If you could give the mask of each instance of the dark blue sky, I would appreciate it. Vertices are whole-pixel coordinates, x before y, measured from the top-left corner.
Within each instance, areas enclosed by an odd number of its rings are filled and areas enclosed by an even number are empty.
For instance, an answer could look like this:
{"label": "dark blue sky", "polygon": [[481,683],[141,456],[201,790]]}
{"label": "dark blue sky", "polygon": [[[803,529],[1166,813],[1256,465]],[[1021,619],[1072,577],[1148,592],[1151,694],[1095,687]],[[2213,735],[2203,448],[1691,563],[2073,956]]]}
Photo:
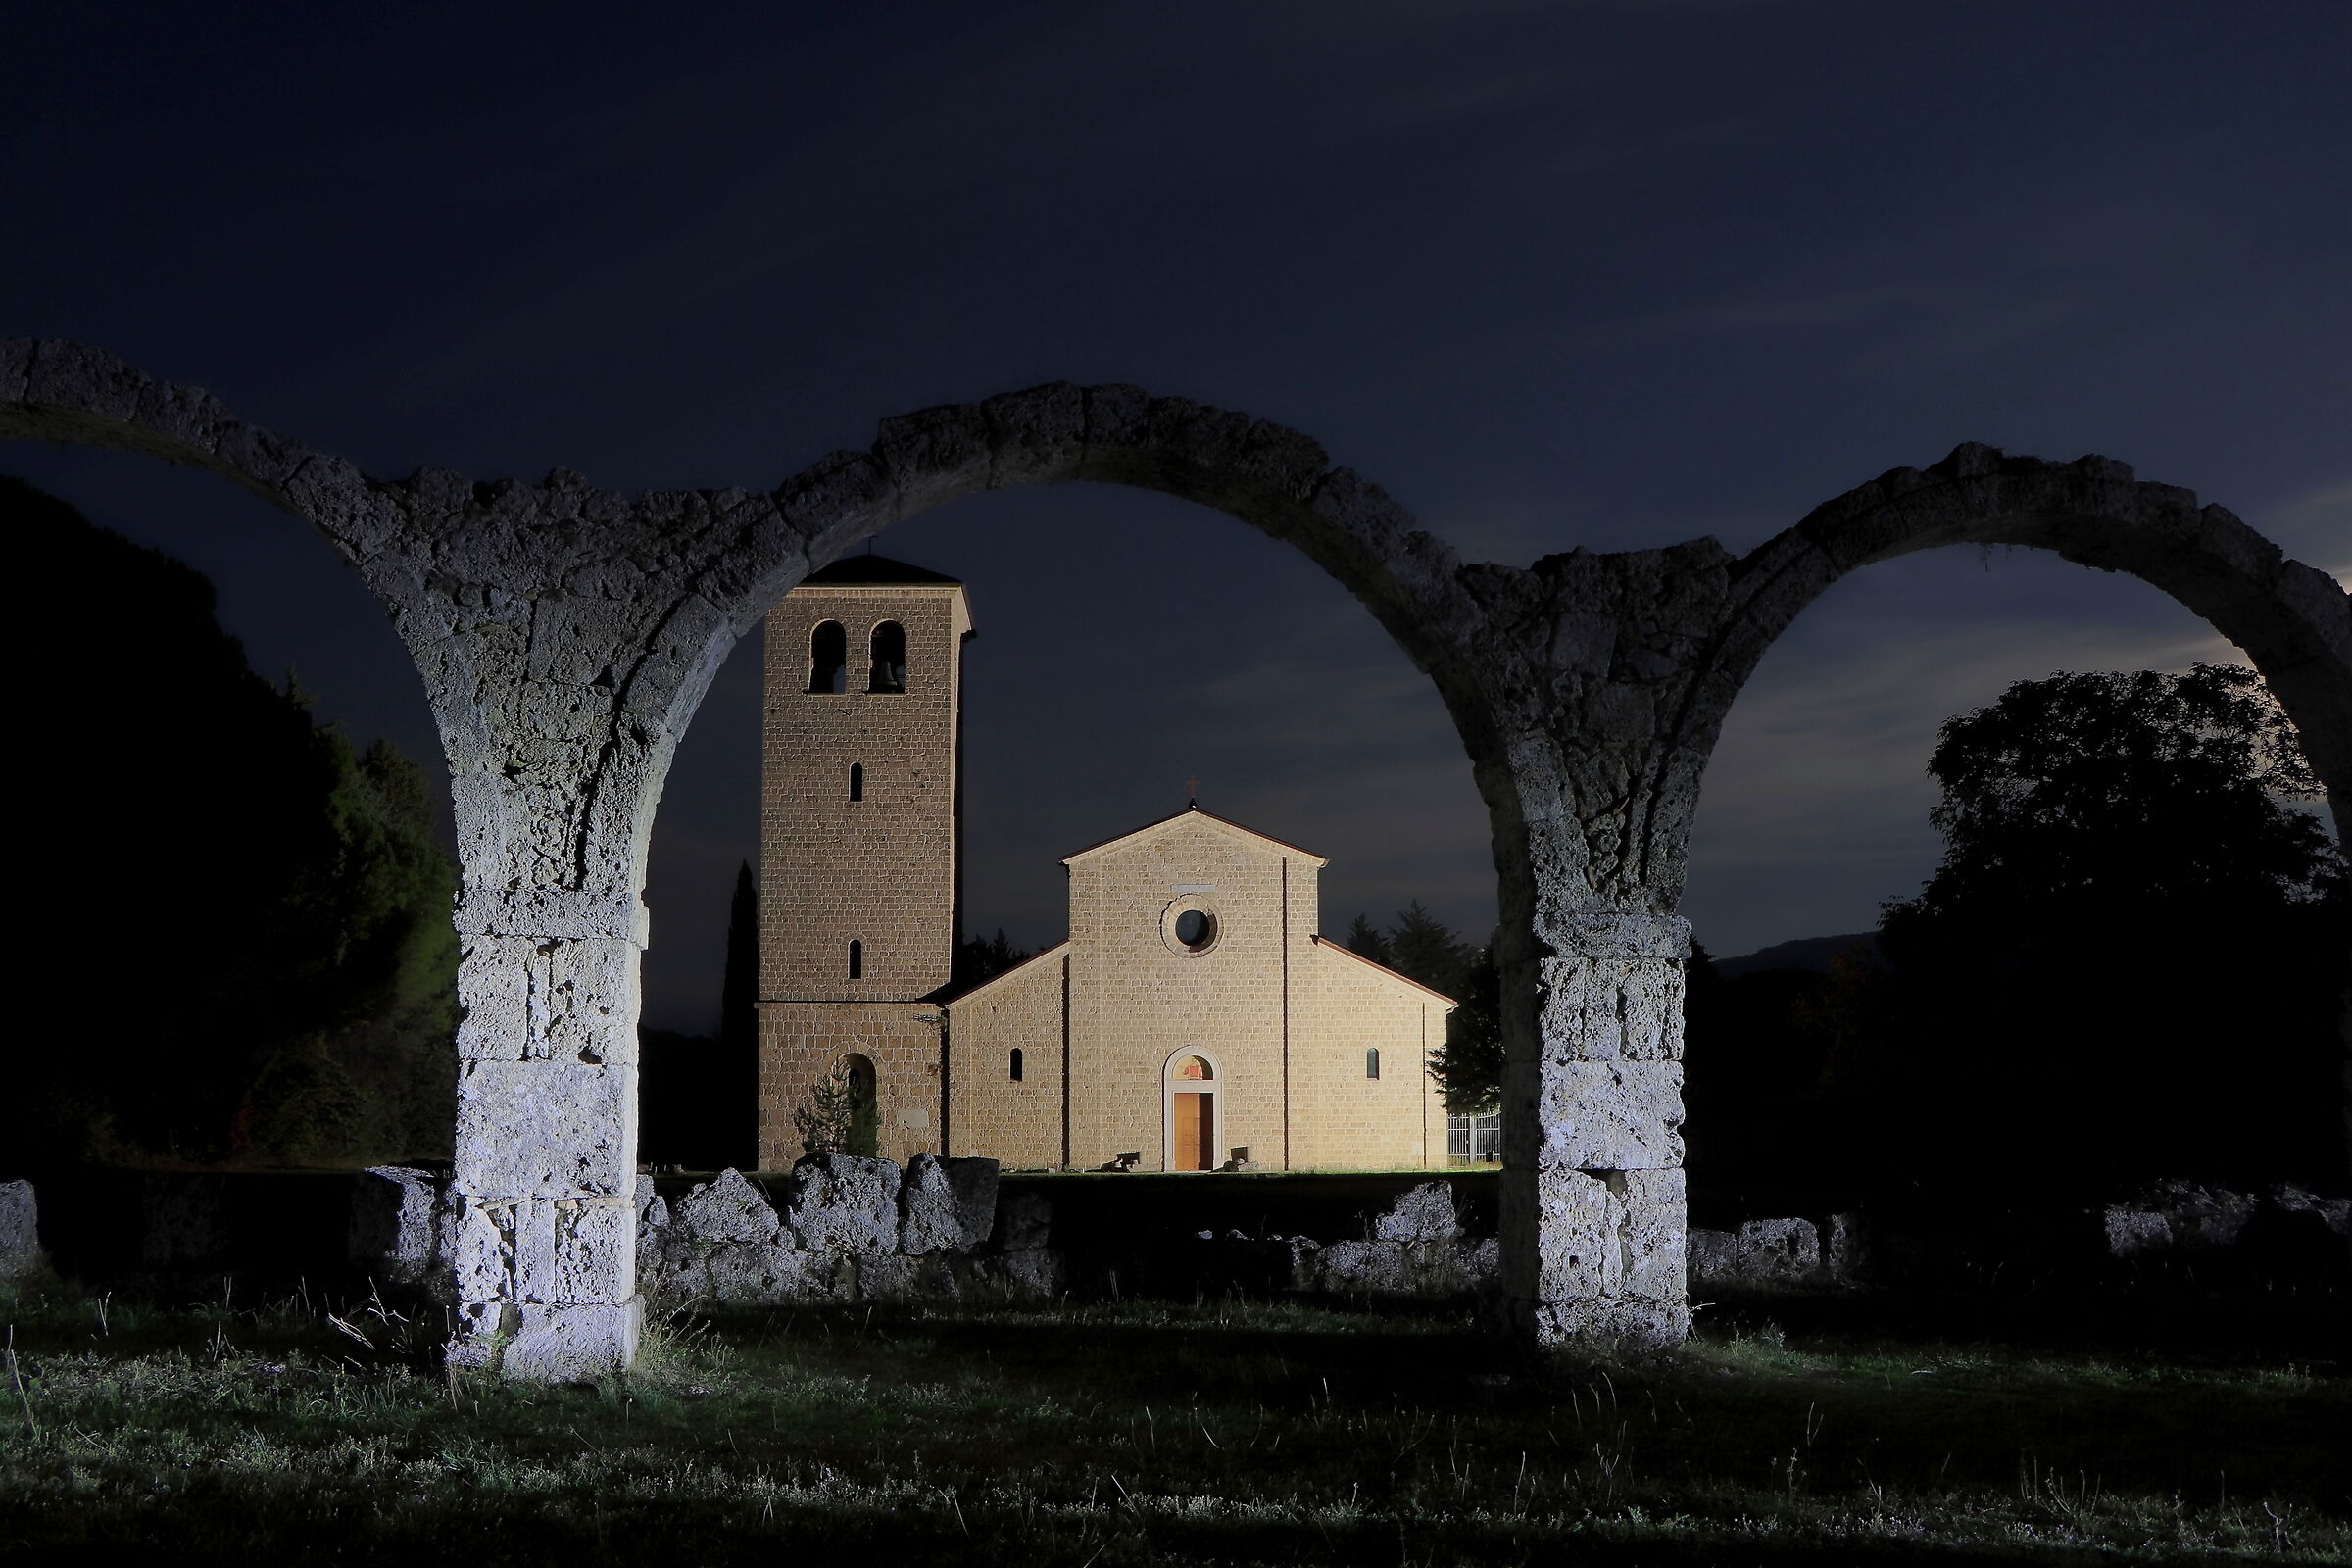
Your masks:
{"label": "dark blue sky", "polygon": [[[1507,3],[648,8],[603,23],[578,8],[142,8],[18,3],[0,17],[0,332],[84,338],[384,474],[434,462],[488,476],[571,466],[615,487],[770,485],[889,414],[1056,378],[1125,380],[1275,417],[1312,433],[1475,558],[1655,545],[1708,532],[1745,549],[1853,483],[1974,438],[2061,459],[2099,450],[2228,505],[2315,565],[2352,572],[2352,8],[2336,0],[2190,4]],[[1152,496],[1079,488],[978,498],[896,530],[881,549],[968,578],[982,634],[970,649],[969,911],[1032,945],[1059,936],[1060,854],[1176,807],[1190,774],[1212,808],[1327,853],[1326,925],[1418,896],[1465,928],[1493,919],[1483,813],[1436,696],[1347,597],[1302,559],[1221,517]],[[1876,568],[1834,591],[1766,661],[1709,773],[1687,909],[1716,952],[1867,925],[1934,864],[1923,763],[1938,720],[2052,668],[2173,666],[2230,651],[2152,590],[2034,556],[1946,552]],[[211,572],[261,668],[296,666],[332,717],[431,755],[415,677],[356,581],[290,522],[217,481],[119,459],[17,447],[1,463]],[[656,834],[648,1018],[691,1028],[712,1020],[725,882],[752,846],[756,661],[733,662],[685,746]]]}

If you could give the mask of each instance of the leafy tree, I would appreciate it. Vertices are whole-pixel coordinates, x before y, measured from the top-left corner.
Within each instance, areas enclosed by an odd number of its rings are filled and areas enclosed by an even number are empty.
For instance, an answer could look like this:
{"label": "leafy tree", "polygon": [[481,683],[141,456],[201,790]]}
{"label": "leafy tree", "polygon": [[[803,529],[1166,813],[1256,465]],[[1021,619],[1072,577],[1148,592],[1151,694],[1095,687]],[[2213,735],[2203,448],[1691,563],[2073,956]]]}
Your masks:
{"label": "leafy tree", "polygon": [[831,1073],[811,1086],[810,1102],[794,1108],[794,1124],[808,1154],[839,1152],[871,1156],[877,1152],[879,1142],[878,1107],[872,1080],[845,1060],[835,1065]]}
{"label": "leafy tree", "polygon": [[2333,1039],[2352,915],[2343,858],[2314,815],[2291,803],[2318,791],[2288,721],[2251,671],[2203,664],[2183,676],[2158,672],[2067,674],[2016,684],[1991,706],[1946,721],[1929,766],[1943,792],[1931,817],[1947,841],[1941,865],[1916,898],[1886,906],[1880,941],[1894,970],[1883,994],[1850,1012],[1832,1060],[1838,1083],[1880,1106],[1881,1157],[1891,1166],[2015,1158],[2093,1184],[2155,1173],[2242,1177],[2315,1173],[2337,1165]]}
{"label": "leafy tree", "polygon": [[25,793],[49,865],[43,913],[19,950],[29,987],[9,1055],[14,1144],[26,1159],[358,1159],[446,1152],[454,1102],[457,941],[448,916],[457,868],[436,836],[427,777],[388,745],[359,750],[314,718],[304,693],[258,678],[215,617],[213,586],[185,564],[91,525],[69,507],[16,480],[0,479],[0,520],[46,578],[106,584],[113,617],[100,632],[66,596],[37,596],[10,625],[20,667],[42,672],[24,689],[27,720],[46,748]]}
{"label": "leafy tree", "polygon": [[1504,1050],[1499,1002],[1499,978],[1490,946],[1472,951],[1456,996],[1459,1004],[1448,1018],[1446,1039],[1431,1054],[1429,1073],[1441,1089],[1448,1111],[1457,1114],[1482,1114],[1495,1111],[1500,1104]]}

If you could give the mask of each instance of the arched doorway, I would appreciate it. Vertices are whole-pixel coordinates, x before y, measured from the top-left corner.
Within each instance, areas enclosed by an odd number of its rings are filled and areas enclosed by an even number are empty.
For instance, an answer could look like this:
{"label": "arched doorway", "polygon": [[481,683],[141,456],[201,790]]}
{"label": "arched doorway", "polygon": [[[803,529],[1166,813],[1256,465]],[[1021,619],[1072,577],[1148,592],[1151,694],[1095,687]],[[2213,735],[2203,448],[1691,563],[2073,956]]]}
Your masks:
{"label": "arched doorway", "polygon": [[1219,1066],[1207,1053],[1187,1047],[1170,1057],[1163,1072],[1163,1170],[1178,1172],[1212,1171],[1221,1164],[1225,1086]]}

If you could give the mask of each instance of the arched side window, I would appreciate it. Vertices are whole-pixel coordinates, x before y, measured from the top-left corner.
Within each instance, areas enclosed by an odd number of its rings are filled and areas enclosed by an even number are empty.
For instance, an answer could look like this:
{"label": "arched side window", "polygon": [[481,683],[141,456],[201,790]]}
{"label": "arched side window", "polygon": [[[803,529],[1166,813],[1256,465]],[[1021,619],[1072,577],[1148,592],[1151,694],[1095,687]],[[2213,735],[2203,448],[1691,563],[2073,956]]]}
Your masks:
{"label": "arched side window", "polygon": [[883,621],[875,627],[871,636],[871,660],[868,692],[884,694],[903,694],[906,688],[906,645],[904,627],[896,621]]}
{"label": "arched side window", "polygon": [[840,1152],[871,1157],[879,1153],[878,1074],[873,1060],[862,1054],[851,1054],[842,1058],[833,1071],[838,1097],[834,1109],[839,1121],[829,1130],[839,1141]]}
{"label": "arched side window", "polygon": [[847,644],[845,629],[839,622],[828,620],[819,623],[812,630],[810,644],[810,670],[807,692],[842,694],[846,689]]}
{"label": "arched side window", "polygon": [[848,799],[852,802],[861,802],[864,794],[864,771],[861,763],[852,763],[849,776]]}
{"label": "arched side window", "polygon": [[1365,1059],[1365,1075],[1367,1079],[1379,1079],[1381,1075],[1380,1066],[1380,1052],[1377,1047],[1366,1049]]}
{"label": "arched side window", "polygon": [[854,939],[848,943],[847,970],[849,979],[858,980],[862,978],[863,966],[862,941]]}
{"label": "arched side window", "polygon": [[1009,1051],[1009,1081],[1020,1082],[1024,1080],[1024,1049],[1015,1047]]}

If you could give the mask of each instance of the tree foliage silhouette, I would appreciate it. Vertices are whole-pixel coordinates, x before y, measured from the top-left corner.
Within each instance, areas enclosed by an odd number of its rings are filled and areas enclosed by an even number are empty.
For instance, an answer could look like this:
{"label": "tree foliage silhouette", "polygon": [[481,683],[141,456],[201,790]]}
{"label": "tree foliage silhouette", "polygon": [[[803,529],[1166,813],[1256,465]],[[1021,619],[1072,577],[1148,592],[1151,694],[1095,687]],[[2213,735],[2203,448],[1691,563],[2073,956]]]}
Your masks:
{"label": "tree foliage silhouette", "polygon": [[50,764],[26,775],[45,906],[19,949],[30,984],[11,1049],[12,1141],[26,1158],[336,1159],[429,1154],[447,1150],[454,1104],[457,940],[449,917],[457,867],[434,836],[431,786],[422,770],[381,742],[361,751],[313,717],[304,693],[258,678],[216,618],[213,585],[185,564],[90,524],[70,507],[16,480],[0,478],[0,516],[27,558],[54,581],[105,584],[110,618],[94,625],[83,601],[37,596],[11,624],[28,718]]}
{"label": "tree foliage silhouette", "polygon": [[1917,1133],[1944,1159],[2014,1155],[2093,1183],[2161,1173],[2245,1178],[2309,1173],[2338,1165],[2332,1040],[2345,974],[2348,903],[2344,858],[2316,816],[2293,803],[2320,792],[2289,722],[2251,670],[2199,664],[2190,673],[2073,673],[2015,684],[1992,705],[1946,721],[1929,766],[1943,791],[1931,818],[1947,841],[1941,864],[1917,897],[1886,906],[1880,938],[1893,977],[1873,996],[1859,974],[1820,1001],[1835,1031],[1829,1075],[1893,1108],[1885,1130],[1919,1151]]}

